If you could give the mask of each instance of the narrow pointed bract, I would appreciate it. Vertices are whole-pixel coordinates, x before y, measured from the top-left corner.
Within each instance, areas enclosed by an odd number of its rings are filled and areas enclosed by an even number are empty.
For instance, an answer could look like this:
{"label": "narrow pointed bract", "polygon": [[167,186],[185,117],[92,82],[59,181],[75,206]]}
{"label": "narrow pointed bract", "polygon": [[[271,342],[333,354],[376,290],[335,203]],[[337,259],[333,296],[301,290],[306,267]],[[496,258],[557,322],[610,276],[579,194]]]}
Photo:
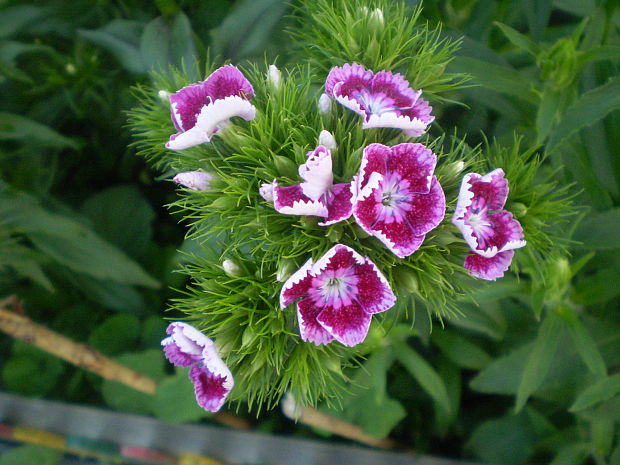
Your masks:
{"label": "narrow pointed bract", "polygon": [[237,116],[247,120],[254,119],[257,109],[249,102],[255,94],[252,85],[235,66],[227,65],[216,70],[204,81],[186,86],[170,96],[170,105],[172,121],[178,132],[170,137],[166,147],[170,149],[179,150],[187,148],[210,141],[212,136],[233,117]]}
{"label": "narrow pointed bract", "polygon": [[228,394],[234,385],[232,374],[220,357],[213,341],[189,324],[181,322],[174,322],[169,325],[166,331],[169,336],[162,341],[166,358],[175,366],[190,367],[189,376],[194,385],[197,403],[206,410],[213,412],[218,411],[224,403]]}
{"label": "narrow pointed bract", "polygon": [[436,156],[422,144],[405,143],[390,147],[380,144],[370,144],[364,150],[360,169],[354,181],[355,195],[353,213],[357,222],[363,230],[379,239],[400,259],[409,256],[419,248],[428,232],[438,226],[445,216],[445,197],[440,184],[433,175],[436,163]]}
{"label": "narrow pointed bract", "polygon": [[413,90],[406,79],[400,74],[385,70],[375,74],[358,63],[354,63],[332,68],[326,80],[325,87],[326,94],[346,107],[363,116],[363,128],[394,128],[403,130],[409,137],[417,137],[425,133],[428,125],[435,119],[430,113],[432,109],[426,101],[420,98],[421,92]]}
{"label": "narrow pointed bract", "polygon": [[336,340],[347,346],[357,345],[365,339],[370,325],[372,314],[382,312],[392,307],[397,300],[387,281],[370,259],[362,256],[349,247],[338,243],[314,264],[311,258],[285,282],[280,295],[280,304],[282,309],[298,299],[297,312],[301,338],[318,346]]}
{"label": "narrow pointed bract", "polygon": [[502,277],[505,271],[509,268],[514,254],[513,250],[525,246],[526,242],[523,238],[523,231],[519,221],[515,219],[511,213],[503,209],[508,196],[509,188],[502,169],[498,168],[483,176],[477,173],[469,173],[464,176],[452,222],[459,228],[472,251],[465,260],[465,267],[470,271],[472,275],[483,279],[492,280]]}

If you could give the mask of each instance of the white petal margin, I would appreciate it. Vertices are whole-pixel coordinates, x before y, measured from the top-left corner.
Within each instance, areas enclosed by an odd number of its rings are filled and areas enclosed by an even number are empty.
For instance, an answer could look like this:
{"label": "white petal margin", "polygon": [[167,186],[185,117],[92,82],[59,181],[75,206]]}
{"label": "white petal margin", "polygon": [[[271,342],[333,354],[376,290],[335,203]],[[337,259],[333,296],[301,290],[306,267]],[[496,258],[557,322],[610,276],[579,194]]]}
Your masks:
{"label": "white petal margin", "polygon": [[381,283],[385,285],[389,293],[385,294],[384,295],[380,305],[377,307],[386,307],[381,310],[377,311],[368,311],[364,306],[364,309],[366,312],[371,314],[378,313],[385,311],[389,309],[396,303],[397,299],[391,288],[391,287],[387,279],[381,272],[376,265],[368,257],[364,257],[366,264],[371,266]]}
{"label": "white petal margin", "polygon": [[452,222],[461,232],[466,242],[472,250],[478,253],[477,249],[478,243],[472,227],[465,223],[464,217],[468,207],[471,205],[474,195],[474,194],[470,189],[472,185],[472,180],[479,180],[481,176],[476,173],[468,173],[463,178],[460,189],[456,207],[452,218]]}
{"label": "white petal margin", "polygon": [[[178,102],[173,102],[175,103],[171,103],[171,106],[172,114],[174,118],[176,123],[181,130],[184,131],[184,129],[182,119],[178,110]],[[161,90],[160,93],[162,92]],[[168,98],[169,100],[169,95]]]}
{"label": "white petal margin", "polygon": [[363,129],[376,128],[393,128],[402,130],[410,137],[418,137],[424,134],[428,125],[418,118],[411,119],[410,117],[403,115],[398,115],[392,111],[380,114],[371,114],[367,121],[363,123]]}
{"label": "white petal margin", "polygon": [[332,162],[332,158],[330,150],[323,146],[319,146],[312,152],[307,162],[301,165],[298,170],[299,176],[306,181],[300,184],[302,190],[305,195],[314,201],[318,200],[330,190],[333,184]]}
{"label": "white petal margin", "polygon": [[354,99],[350,99],[349,97],[338,94],[339,89],[345,82],[340,82],[335,85],[333,89],[333,93],[335,100],[347,108],[365,117],[368,115],[362,108],[358,102]]}
{"label": "white petal margin", "polygon": [[365,258],[353,249],[345,245],[341,244],[337,244],[330,249],[316,262],[312,268],[311,275],[316,276],[320,274],[327,266],[330,262],[332,258],[339,250],[343,249],[351,253],[353,257],[357,264],[361,265],[365,263]]}
{"label": "white petal margin", "polygon": [[[319,200],[307,202],[302,200],[293,201],[293,206],[282,206],[276,209],[279,213],[292,215],[309,216],[315,216],[328,217],[328,210],[326,205]],[[279,206],[278,193],[278,186],[276,180],[273,183],[273,193],[274,207]]]}
{"label": "white petal margin", "polygon": [[226,378],[222,385],[226,389],[229,391],[234,387],[234,380],[231,372],[222,360],[214,344],[211,342],[209,346],[205,347],[202,353],[203,362],[208,371],[218,376]]}
{"label": "white petal margin", "polygon": [[201,332],[189,324],[182,322],[172,323],[173,327],[172,335],[162,341],[162,345],[166,345],[173,341],[183,353],[191,355],[200,355],[203,351],[205,347],[213,345],[213,342]]}
{"label": "white petal margin", "polygon": [[204,143],[209,142],[213,134],[221,123],[227,122],[231,118],[237,116],[242,118],[247,121],[254,119],[256,115],[256,109],[250,102],[243,98],[238,96],[230,96],[223,99],[219,99],[210,104],[203,106],[197,118],[195,126],[189,130],[177,135],[166,144],[167,149],[180,150]]}
{"label": "white petal margin", "polygon": [[290,289],[301,282],[305,278],[307,277],[311,270],[313,266],[313,262],[312,257],[305,262],[305,264],[289,277],[282,287],[280,294],[280,307],[283,311],[292,301],[287,303],[284,297],[284,292]]}

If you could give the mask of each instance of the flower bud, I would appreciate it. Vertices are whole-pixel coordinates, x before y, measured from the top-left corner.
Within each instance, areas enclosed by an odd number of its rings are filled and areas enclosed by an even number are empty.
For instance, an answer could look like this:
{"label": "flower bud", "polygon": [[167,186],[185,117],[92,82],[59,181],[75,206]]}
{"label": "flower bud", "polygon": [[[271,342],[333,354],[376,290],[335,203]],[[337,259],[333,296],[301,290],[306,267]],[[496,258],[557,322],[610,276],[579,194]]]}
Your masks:
{"label": "flower bud", "polygon": [[378,33],[382,31],[385,23],[384,18],[383,12],[380,8],[376,8],[370,13],[369,18],[369,26],[373,32]]}
{"label": "flower bud", "polygon": [[270,65],[268,69],[267,75],[267,79],[268,83],[274,90],[278,90],[281,86],[281,73],[279,69],[274,65]]}
{"label": "flower bud", "polygon": [[222,267],[224,271],[228,276],[233,277],[238,277],[242,276],[242,271],[235,261],[227,259],[222,262]]}
{"label": "flower bud", "polygon": [[564,38],[559,40],[547,50],[541,53],[537,58],[537,64],[540,69],[540,76],[542,80],[550,82],[556,89],[560,89],[568,87],[575,79],[579,71],[580,66],[578,56],[580,52],[576,48],[575,42],[569,38]]}
{"label": "flower bud", "polygon": [[333,151],[337,149],[337,145],[334,137],[330,132],[326,130],[322,130],[319,135],[318,144],[324,146],[331,151]]}
{"label": "flower bud", "polygon": [[331,109],[331,98],[325,93],[323,93],[320,97],[318,103],[318,109],[319,113],[325,115],[329,113]]}
{"label": "flower bud", "polygon": [[167,103],[169,102],[169,99],[171,95],[171,93],[165,90],[160,90],[158,93],[158,97],[163,101]]}
{"label": "flower bud", "polygon": [[446,168],[445,173],[447,179],[451,180],[456,178],[459,177],[463,170],[464,170],[465,164],[462,160],[460,160],[449,164]]}
{"label": "flower bud", "polygon": [[510,204],[509,211],[511,211],[516,218],[520,218],[526,215],[528,210],[526,206],[523,203],[519,202],[515,202]]}
{"label": "flower bud", "polygon": [[65,71],[70,75],[75,75],[77,71],[75,64],[71,63],[67,63],[65,67]]}
{"label": "flower bud", "polygon": [[418,291],[418,281],[415,273],[406,267],[400,266],[394,272],[394,278],[398,285],[408,293],[413,294]]}
{"label": "flower bud", "polygon": [[197,191],[205,191],[210,187],[210,183],[213,177],[214,176],[209,173],[201,171],[192,171],[188,172],[184,172],[180,173],[174,176],[173,181],[189,189]]}
{"label": "flower bud", "polygon": [[281,263],[277,272],[276,276],[276,280],[280,282],[285,282],[296,270],[298,268],[292,260],[286,260]]}

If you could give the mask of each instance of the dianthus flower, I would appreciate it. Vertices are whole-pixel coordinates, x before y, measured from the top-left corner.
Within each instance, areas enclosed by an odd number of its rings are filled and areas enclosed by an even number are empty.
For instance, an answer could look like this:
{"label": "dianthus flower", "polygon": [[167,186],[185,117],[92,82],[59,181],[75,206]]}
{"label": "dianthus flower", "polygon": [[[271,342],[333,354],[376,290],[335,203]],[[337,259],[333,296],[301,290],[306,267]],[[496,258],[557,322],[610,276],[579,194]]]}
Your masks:
{"label": "dianthus flower", "polygon": [[380,144],[371,144],[364,149],[359,172],[353,182],[355,191],[353,213],[357,222],[363,230],[379,239],[400,259],[409,256],[419,248],[428,232],[436,227],[445,217],[445,198],[443,190],[437,179],[433,175],[436,163],[436,155],[422,144],[416,143],[404,143],[391,147]]}
{"label": "dianthus flower", "polygon": [[167,148],[177,150],[184,149],[210,141],[212,136],[222,127],[228,124],[230,118],[237,116],[247,120],[254,119],[257,110],[250,102],[254,94],[253,86],[234,65],[226,65],[216,70],[204,81],[186,86],[170,96],[170,106],[172,120],[178,132],[170,137]]}
{"label": "dianthus flower", "polygon": [[392,307],[396,300],[387,280],[372,262],[345,245],[337,244],[315,263],[310,259],[284,283],[280,296],[280,303],[282,310],[297,299],[297,313],[301,338],[317,345],[325,344],[336,340],[347,346],[357,345],[365,339],[369,328],[372,314],[382,312]]}
{"label": "dianthus flower", "polygon": [[509,191],[508,182],[505,178],[503,170],[498,168],[483,176],[477,173],[466,174],[463,179],[454,215],[451,220],[461,231],[465,240],[472,250],[466,258],[464,265],[473,276],[488,280],[495,280],[503,276],[504,272],[509,268],[514,254],[514,249],[526,246],[521,225],[510,212],[503,210]]}
{"label": "dianthus flower", "polygon": [[402,129],[409,137],[417,137],[423,134],[428,126],[434,119],[430,114],[432,109],[426,101],[420,98],[421,90],[412,90],[407,80],[402,75],[383,70],[376,74],[356,63],[333,68],[327,77],[325,85],[326,94],[346,107],[363,116],[363,129],[380,127]]}
{"label": "dianthus flower", "polygon": [[206,410],[213,412],[218,411],[225,401],[228,394],[235,384],[231,372],[221,359],[213,341],[189,324],[181,322],[174,322],[169,325],[166,331],[169,336],[162,341],[166,358],[175,366],[190,367],[189,376],[194,385],[196,398],[199,405]]}
{"label": "dianthus flower", "polygon": [[318,216],[326,219],[318,224],[325,227],[351,217],[352,207],[352,200],[351,183],[333,184],[332,159],[330,150],[322,145],[313,150],[307,153],[308,160],[299,167],[299,176],[305,181],[300,184],[286,187],[280,187],[275,179],[271,185],[265,183],[260,189],[261,195],[267,200],[273,200],[275,209],[282,214]]}

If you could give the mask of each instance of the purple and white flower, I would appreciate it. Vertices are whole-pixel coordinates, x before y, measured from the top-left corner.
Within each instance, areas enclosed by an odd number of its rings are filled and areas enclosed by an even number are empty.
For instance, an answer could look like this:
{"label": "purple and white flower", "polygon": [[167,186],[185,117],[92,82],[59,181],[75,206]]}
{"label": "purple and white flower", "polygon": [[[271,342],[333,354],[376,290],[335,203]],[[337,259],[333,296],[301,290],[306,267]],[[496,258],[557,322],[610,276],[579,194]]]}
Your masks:
{"label": "purple and white flower", "polygon": [[400,259],[409,256],[419,248],[428,232],[438,226],[445,216],[445,198],[443,190],[437,179],[433,175],[437,159],[435,154],[423,145],[418,143],[405,143],[390,147],[380,144],[372,144],[364,148],[360,169],[354,180],[354,198],[353,215],[361,228],[369,234],[378,238]]}
{"label": "purple and white flower", "polygon": [[190,367],[189,376],[194,385],[197,403],[207,411],[216,412],[221,408],[234,384],[232,374],[220,357],[213,341],[189,324],[181,322],[172,322],[165,331],[170,336],[161,341],[166,358],[175,366]]}
{"label": "purple and white flower", "polygon": [[314,150],[307,153],[308,161],[299,167],[299,175],[305,181],[300,184],[286,187],[279,186],[276,180],[273,181],[271,191],[267,185],[262,185],[260,191],[263,198],[267,199],[272,196],[274,203],[274,208],[282,214],[317,216],[325,218],[319,225],[326,226],[345,220],[351,216],[352,210],[352,183],[333,184],[332,159],[330,150],[322,145]]}
{"label": "purple and white flower", "polygon": [[386,279],[371,260],[362,256],[349,247],[338,243],[314,264],[311,258],[285,282],[280,295],[280,305],[282,310],[297,299],[297,312],[301,338],[317,345],[326,344],[336,340],[347,346],[355,346],[364,340],[368,331],[372,315],[389,309],[395,304],[396,298]]}
{"label": "purple and white flower", "polygon": [[237,116],[246,120],[252,120],[256,114],[256,109],[250,102],[254,94],[253,86],[234,65],[226,65],[216,70],[204,81],[186,86],[170,96],[170,106],[172,120],[178,132],[170,137],[166,147],[170,149],[179,150],[187,148],[210,141],[213,135],[222,127],[226,126],[231,118]]}
{"label": "purple and white flower", "polygon": [[503,209],[508,196],[509,188],[502,169],[498,168],[483,176],[477,173],[469,173],[464,176],[452,222],[459,228],[472,251],[466,258],[464,266],[468,269],[473,276],[488,280],[495,280],[503,276],[504,272],[509,268],[514,254],[514,250],[525,246],[526,242],[523,238],[523,231],[519,221],[515,219],[511,213]]}
{"label": "purple and white flower", "polygon": [[188,172],[181,172],[174,176],[173,181],[189,189],[197,191],[203,191],[208,189],[213,175],[209,173],[201,171],[192,171]]}
{"label": "purple and white flower", "polygon": [[423,134],[434,118],[431,114],[432,107],[424,100],[420,98],[421,91],[412,89],[402,75],[383,70],[376,74],[357,63],[332,68],[326,80],[325,87],[326,94],[346,107],[363,116],[363,128],[394,128],[403,130],[409,137],[417,137]]}

